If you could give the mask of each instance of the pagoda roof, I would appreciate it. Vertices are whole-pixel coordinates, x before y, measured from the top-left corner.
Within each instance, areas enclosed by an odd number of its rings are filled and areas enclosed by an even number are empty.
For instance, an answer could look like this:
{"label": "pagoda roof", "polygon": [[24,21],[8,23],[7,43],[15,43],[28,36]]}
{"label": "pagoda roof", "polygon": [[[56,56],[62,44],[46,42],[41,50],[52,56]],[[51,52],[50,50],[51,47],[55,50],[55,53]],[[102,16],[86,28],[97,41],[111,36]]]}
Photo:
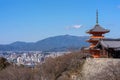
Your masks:
{"label": "pagoda roof", "polygon": [[89,40],[101,40],[97,38],[96,38],[92,38]]}
{"label": "pagoda roof", "polygon": [[105,29],[98,24],[96,24],[93,28],[87,31],[87,33],[96,32],[101,32],[106,33],[110,31],[106,29]]}

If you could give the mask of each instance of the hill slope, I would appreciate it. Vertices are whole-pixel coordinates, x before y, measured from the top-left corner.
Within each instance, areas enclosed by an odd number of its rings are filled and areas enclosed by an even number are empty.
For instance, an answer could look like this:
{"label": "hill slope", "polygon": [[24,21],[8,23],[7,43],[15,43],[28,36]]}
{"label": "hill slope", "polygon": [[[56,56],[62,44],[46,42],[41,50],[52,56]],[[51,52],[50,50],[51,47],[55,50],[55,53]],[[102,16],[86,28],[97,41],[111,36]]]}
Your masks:
{"label": "hill slope", "polygon": [[80,75],[77,76],[78,78],[74,80],[119,80],[120,78],[120,59],[116,59],[108,58],[110,59],[106,58],[97,58],[95,59],[87,59],[84,64],[81,72],[82,74],[82,76]]}

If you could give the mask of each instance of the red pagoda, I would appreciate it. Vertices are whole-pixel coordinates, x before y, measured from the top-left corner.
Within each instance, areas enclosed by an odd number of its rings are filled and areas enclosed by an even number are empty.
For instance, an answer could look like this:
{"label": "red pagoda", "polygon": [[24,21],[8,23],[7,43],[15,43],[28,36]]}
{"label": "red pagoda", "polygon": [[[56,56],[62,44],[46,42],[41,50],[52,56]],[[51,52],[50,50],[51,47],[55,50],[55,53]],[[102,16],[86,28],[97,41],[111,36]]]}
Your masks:
{"label": "red pagoda", "polygon": [[100,57],[100,51],[101,50],[97,49],[94,48],[100,39],[104,39],[104,34],[109,32],[109,30],[105,29],[98,24],[98,11],[96,11],[96,25],[91,29],[86,32],[91,35],[89,40],[86,41],[90,43],[89,51],[92,55],[92,56],[96,58],[99,57]]}

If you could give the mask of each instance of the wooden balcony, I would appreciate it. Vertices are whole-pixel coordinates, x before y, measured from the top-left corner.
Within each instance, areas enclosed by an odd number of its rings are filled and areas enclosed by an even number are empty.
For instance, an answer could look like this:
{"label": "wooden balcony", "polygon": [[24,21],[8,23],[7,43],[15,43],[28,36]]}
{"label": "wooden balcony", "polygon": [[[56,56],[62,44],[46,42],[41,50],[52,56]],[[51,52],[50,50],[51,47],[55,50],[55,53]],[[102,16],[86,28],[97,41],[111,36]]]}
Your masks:
{"label": "wooden balcony", "polygon": [[90,38],[94,38],[103,39],[105,37],[103,36],[90,36]]}
{"label": "wooden balcony", "polygon": [[93,48],[97,45],[90,45],[90,48]]}

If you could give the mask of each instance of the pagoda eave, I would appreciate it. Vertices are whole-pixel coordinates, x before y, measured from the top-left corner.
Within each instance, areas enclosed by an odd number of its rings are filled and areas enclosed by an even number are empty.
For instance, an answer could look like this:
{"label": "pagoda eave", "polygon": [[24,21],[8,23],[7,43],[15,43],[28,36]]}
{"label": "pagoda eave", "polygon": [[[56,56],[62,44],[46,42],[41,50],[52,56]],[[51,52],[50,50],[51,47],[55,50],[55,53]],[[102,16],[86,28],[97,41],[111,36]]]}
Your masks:
{"label": "pagoda eave", "polygon": [[90,42],[90,43],[94,42],[98,42],[98,40],[86,40],[86,42]]}
{"label": "pagoda eave", "polygon": [[110,31],[99,32],[101,31],[97,32],[98,31],[94,32],[92,31],[88,31],[85,33],[92,34],[104,34],[109,32]]}

